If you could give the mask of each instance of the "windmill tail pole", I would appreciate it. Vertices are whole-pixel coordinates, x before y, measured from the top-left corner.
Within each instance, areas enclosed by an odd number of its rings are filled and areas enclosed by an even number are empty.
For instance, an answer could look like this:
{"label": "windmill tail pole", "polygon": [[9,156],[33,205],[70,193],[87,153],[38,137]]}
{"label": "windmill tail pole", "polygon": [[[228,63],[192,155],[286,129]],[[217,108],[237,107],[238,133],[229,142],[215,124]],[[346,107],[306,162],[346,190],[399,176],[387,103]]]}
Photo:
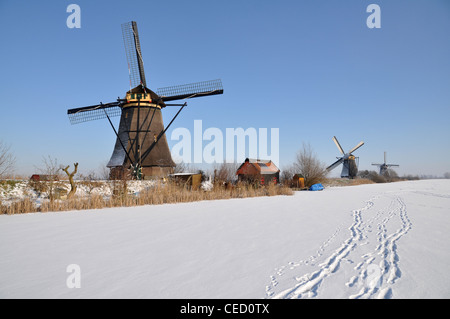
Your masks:
{"label": "windmill tail pole", "polygon": [[74,175],[77,173],[78,163],[74,163],[74,171],[71,173],[70,174],[68,170],[70,166],[68,166],[63,169],[62,170],[68,175],[70,184],[71,185],[71,189],[67,196],[67,199],[69,199],[73,197],[76,191],[77,187],[73,179]]}

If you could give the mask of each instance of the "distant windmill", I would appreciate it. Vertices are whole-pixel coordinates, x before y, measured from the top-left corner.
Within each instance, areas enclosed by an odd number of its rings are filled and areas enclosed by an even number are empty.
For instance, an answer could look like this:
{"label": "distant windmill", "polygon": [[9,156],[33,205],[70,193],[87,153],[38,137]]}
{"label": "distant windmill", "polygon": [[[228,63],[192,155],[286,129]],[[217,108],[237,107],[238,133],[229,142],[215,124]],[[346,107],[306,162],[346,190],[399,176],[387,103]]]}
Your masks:
{"label": "distant windmill", "polygon": [[387,164],[386,161],[387,161],[386,156],[386,152],[384,152],[384,162],[385,163],[381,164],[372,163],[372,165],[377,166],[381,167],[380,168],[379,174],[381,175],[385,175],[389,167],[399,167],[399,165],[397,164]]}
{"label": "distant windmill", "polygon": [[358,170],[358,166],[356,163],[356,157],[352,153],[356,151],[359,148],[364,145],[364,142],[362,141],[356,145],[356,146],[346,153],[343,150],[336,137],[334,135],[333,139],[338,149],[343,156],[341,157],[336,157],[339,159],[327,168],[328,172],[333,169],[342,163],[343,167],[341,173],[341,178],[352,178],[356,177]]}

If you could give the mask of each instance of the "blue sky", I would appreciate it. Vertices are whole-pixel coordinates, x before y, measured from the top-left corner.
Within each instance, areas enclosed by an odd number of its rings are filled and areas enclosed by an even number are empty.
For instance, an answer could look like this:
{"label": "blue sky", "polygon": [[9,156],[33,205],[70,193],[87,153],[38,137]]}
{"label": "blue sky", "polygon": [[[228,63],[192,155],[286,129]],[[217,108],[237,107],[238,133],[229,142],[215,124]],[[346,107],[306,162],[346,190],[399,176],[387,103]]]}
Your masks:
{"label": "blue sky", "polygon": [[[330,165],[339,154],[331,138],[336,135],[346,151],[363,139],[365,145],[354,153],[360,157],[360,169],[375,169],[370,163],[383,161],[383,151],[388,152],[388,161],[402,165],[396,170],[400,174],[442,174],[450,171],[450,2],[446,0],[334,1],[113,1],[0,1],[1,63],[0,140],[9,144],[17,159],[17,173],[32,174],[44,156],[50,155],[65,165],[78,161],[82,171],[96,169],[110,158],[116,138],[106,119],[70,126],[66,111],[71,108],[113,101],[129,89],[128,72],[120,25],[131,20],[137,21],[148,87],[155,88],[221,78],[224,86],[225,95],[191,100],[168,132],[170,147],[177,142],[170,140],[171,130],[180,127],[193,128],[194,120],[203,120],[203,128],[216,127],[225,132],[225,128],[280,128],[280,168],[289,165],[304,142],[309,143],[323,162]],[[81,9],[81,29],[69,29],[66,25],[67,5],[77,3]],[[373,2],[381,7],[381,29],[368,29],[366,7]],[[166,108],[163,114],[167,124],[176,110]],[[333,175],[339,175],[341,169],[335,169]]]}

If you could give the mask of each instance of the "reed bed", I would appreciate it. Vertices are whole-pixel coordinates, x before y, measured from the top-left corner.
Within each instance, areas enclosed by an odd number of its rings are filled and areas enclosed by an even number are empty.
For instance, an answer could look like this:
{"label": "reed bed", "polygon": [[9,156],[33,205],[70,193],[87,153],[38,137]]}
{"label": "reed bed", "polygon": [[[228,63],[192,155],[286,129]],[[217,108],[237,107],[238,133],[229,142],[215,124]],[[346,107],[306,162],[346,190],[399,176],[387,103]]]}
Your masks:
{"label": "reed bed", "polygon": [[40,205],[36,205],[33,201],[27,198],[4,205],[0,204],[0,214],[10,214],[8,215],[36,212],[52,212],[109,208],[116,207],[127,207],[147,205],[157,205],[169,203],[179,203],[212,200],[255,197],[260,196],[293,195],[293,191],[288,187],[280,185],[255,186],[251,184],[238,184],[230,186],[216,185],[211,191],[196,190],[192,190],[184,186],[173,183],[166,183],[157,185],[137,194],[128,194],[125,184],[118,183],[118,187],[114,191],[112,196],[107,196],[95,194],[81,197],[77,195],[71,199],[61,200],[45,200]]}

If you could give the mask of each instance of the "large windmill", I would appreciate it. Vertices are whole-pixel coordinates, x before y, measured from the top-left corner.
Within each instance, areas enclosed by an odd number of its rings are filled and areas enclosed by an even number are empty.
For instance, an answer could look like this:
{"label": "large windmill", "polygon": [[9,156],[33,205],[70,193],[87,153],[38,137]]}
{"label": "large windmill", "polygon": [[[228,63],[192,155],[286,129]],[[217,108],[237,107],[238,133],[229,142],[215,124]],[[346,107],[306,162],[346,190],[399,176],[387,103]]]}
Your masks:
{"label": "large windmill", "polygon": [[379,172],[380,175],[385,175],[389,167],[397,167],[400,165],[396,164],[387,164],[386,161],[387,161],[386,156],[386,152],[384,152],[384,163],[380,164],[372,163],[372,165],[377,166],[379,166],[380,169]]}
{"label": "large windmill", "polygon": [[342,157],[337,157],[338,160],[326,168],[329,171],[333,169],[342,163],[343,165],[341,173],[341,178],[353,178],[357,176],[358,168],[356,161],[357,158],[351,153],[355,152],[359,148],[364,145],[364,142],[362,141],[359,143],[349,151],[345,153],[338,141],[334,135],[333,139],[338,149],[342,155]]}
{"label": "large windmill", "polygon": [[[107,165],[111,170],[110,178],[119,178],[128,172],[136,179],[140,179],[144,176],[159,176],[166,175],[172,172],[175,165],[172,159],[165,134],[167,130],[181,111],[188,104],[167,104],[166,102],[219,94],[223,94],[223,88],[220,80],[207,81],[158,89],[155,93],[147,87],[144,71],[144,66],[136,22],[132,21],[122,25],[122,32],[128,64],[130,80],[130,89],[123,100],[119,98],[114,102],[72,109],[67,111],[71,124],[75,124],[88,121],[107,118],[113,129],[117,139],[112,155]],[[167,106],[176,106],[180,107],[178,111],[168,125],[164,127],[161,110]],[[121,116],[118,132],[109,118],[115,116]]]}

